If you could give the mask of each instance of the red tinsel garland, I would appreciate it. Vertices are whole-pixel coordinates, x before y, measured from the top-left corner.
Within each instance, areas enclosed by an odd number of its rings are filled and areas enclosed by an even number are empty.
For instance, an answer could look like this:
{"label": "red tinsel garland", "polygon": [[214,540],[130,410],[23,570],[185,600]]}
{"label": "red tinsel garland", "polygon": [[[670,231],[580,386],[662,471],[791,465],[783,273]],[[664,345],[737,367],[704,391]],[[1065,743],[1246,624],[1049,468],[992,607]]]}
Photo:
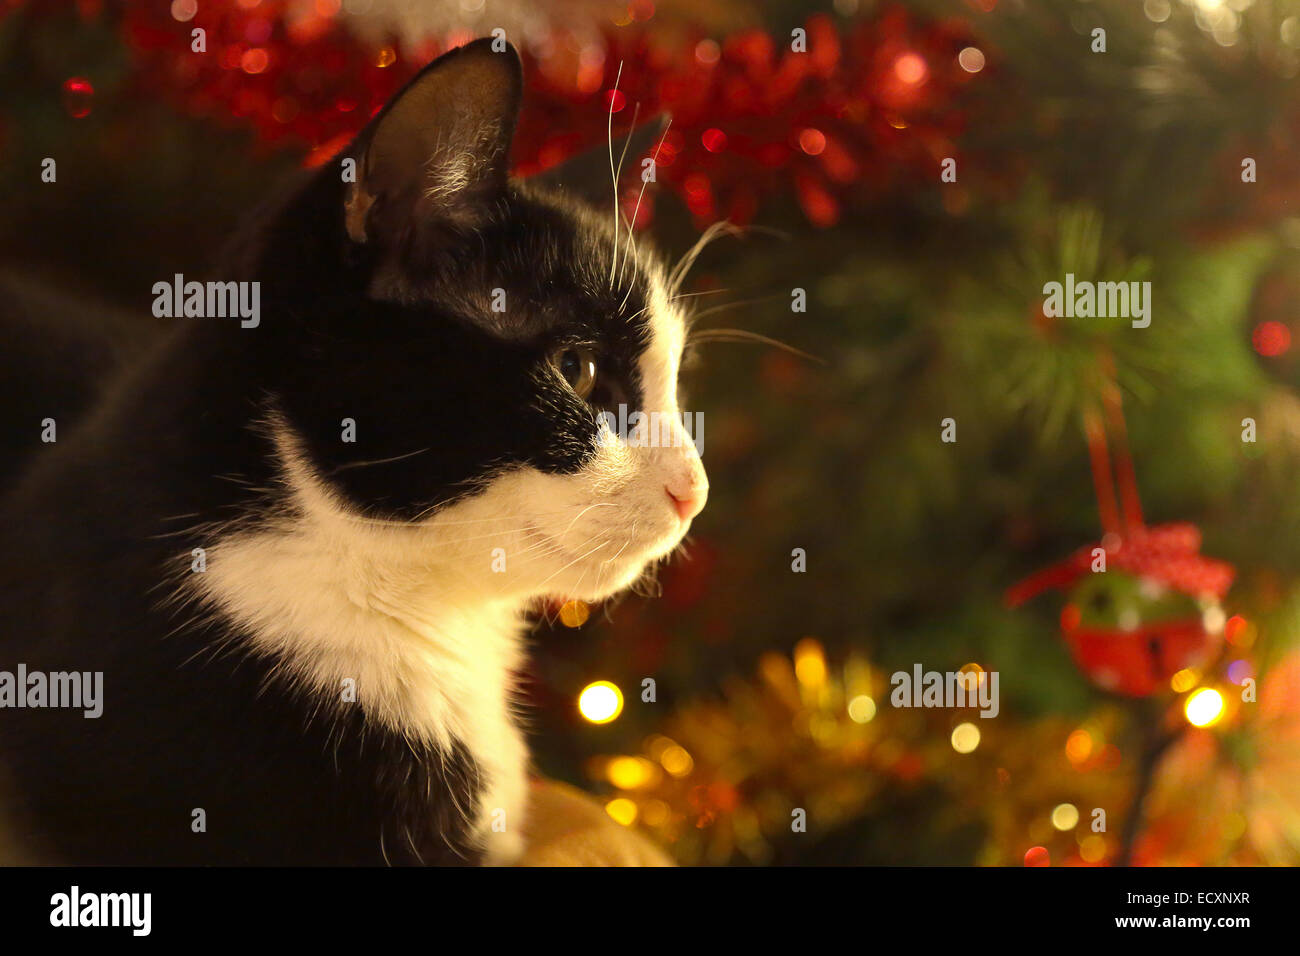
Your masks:
{"label": "red tinsel garland", "polygon": [[[958,154],[954,140],[967,121],[956,96],[984,70],[985,53],[957,55],[973,41],[964,22],[922,22],[898,8],[842,29],[824,15],[806,22],[806,52],[794,52],[790,39],[751,30],[717,41],[701,37],[664,46],[643,23],[607,29],[598,43],[571,34],[548,37],[542,49],[517,38],[528,76],[527,99],[512,157],[521,173],[544,168],[605,139],[610,108],[618,126],[668,111],[674,121],[658,158],[657,179],[681,196],[700,225],[724,217],[741,224],[753,218],[761,199],[792,188],[808,220],[821,228],[835,223],[854,192],[883,191],[903,180],[939,182],[939,161]],[[133,55],[136,89],[144,95],[162,96],[186,112],[250,126],[264,142],[309,148],[308,162],[322,162],[345,144],[377,109],[426,61],[470,36],[433,37],[411,49],[392,38],[376,45],[349,30],[347,16],[275,0],[248,3],[208,0],[177,7],[188,20],[178,20],[167,3],[127,4],[120,22],[125,43]],[[206,53],[191,51],[191,32],[205,30]],[[649,195],[638,211],[638,226],[649,222],[653,209]],[[99,4],[76,4],[82,16],[98,11]]]}

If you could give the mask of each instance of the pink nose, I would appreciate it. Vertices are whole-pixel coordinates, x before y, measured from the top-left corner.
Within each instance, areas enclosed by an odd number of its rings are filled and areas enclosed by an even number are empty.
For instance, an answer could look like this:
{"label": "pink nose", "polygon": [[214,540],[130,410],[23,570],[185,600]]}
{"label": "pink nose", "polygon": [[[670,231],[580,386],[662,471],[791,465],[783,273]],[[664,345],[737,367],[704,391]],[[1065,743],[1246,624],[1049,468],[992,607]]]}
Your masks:
{"label": "pink nose", "polygon": [[682,521],[689,521],[702,510],[707,498],[707,487],[694,487],[688,492],[676,492],[670,488],[665,488],[667,494]]}

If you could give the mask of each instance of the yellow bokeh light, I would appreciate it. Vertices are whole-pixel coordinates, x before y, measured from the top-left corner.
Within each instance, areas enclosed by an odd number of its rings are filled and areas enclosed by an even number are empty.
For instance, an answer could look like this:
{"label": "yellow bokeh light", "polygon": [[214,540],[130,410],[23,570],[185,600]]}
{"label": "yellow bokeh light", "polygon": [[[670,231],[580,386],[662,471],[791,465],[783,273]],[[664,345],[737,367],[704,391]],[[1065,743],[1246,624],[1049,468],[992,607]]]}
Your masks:
{"label": "yellow bokeh light", "polygon": [[963,754],[971,753],[977,748],[980,742],[980,730],[972,723],[967,722],[959,725],[953,730],[951,737],[951,744],[954,750]]}
{"label": "yellow bokeh light", "polygon": [[976,680],[975,687],[982,686],[986,678],[984,669],[977,662],[969,662],[960,669],[959,673],[963,675],[975,675]]}
{"label": "yellow bokeh light", "polygon": [[606,776],[610,783],[623,790],[631,790],[645,787],[653,783],[658,775],[657,768],[647,760],[641,757],[621,756],[610,760],[606,767]]}
{"label": "yellow bokeh light", "polygon": [[1064,831],[1072,829],[1078,824],[1079,814],[1077,809],[1073,804],[1063,803],[1054,808],[1051,815],[1052,824],[1057,830]]}
{"label": "yellow bokeh light", "polygon": [[1085,862],[1094,863],[1101,861],[1106,856],[1106,844],[1104,838],[1096,834],[1091,834],[1080,841],[1079,848],[1079,855]]}
{"label": "yellow bokeh light", "polygon": [[835,740],[840,723],[831,714],[818,714],[810,718],[808,725],[809,733],[816,742],[824,746],[828,746]]}
{"label": "yellow bokeh light", "polygon": [[1184,693],[1191,690],[1195,686],[1199,679],[1199,675],[1196,671],[1189,668],[1185,668],[1176,672],[1171,679],[1171,688],[1178,693]]}
{"label": "yellow bokeh light", "polygon": [[1093,741],[1091,735],[1085,730],[1081,728],[1074,731],[1068,736],[1065,747],[1066,754],[1071,763],[1077,765],[1087,761],[1093,750]]}
{"label": "yellow bokeh light", "polygon": [[819,687],[825,682],[827,673],[826,662],[821,644],[813,638],[805,638],[796,645],[794,653],[795,669],[796,676],[800,683],[808,687]]}
{"label": "yellow bokeh light", "polygon": [[661,800],[649,800],[642,809],[641,818],[646,825],[654,827],[662,826],[670,819],[672,812],[668,804]]}
{"label": "yellow bokeh light", "polygon": [[864,694],[856,696],[849,702],[847,710],[851,719],[857,723],[862,724],[870,722],[876,714],[876,704],[870,696]]}
{"label": "yellow bokeh light", "polygon": [[586,603],[575,598],[564,603],[560,610],[560,617],[561,623],[570,628],[576,628],[585,624],[590,615],[590,609]]}
{"label": "yellow bokeh light", "polygon": [[1210,688],[1201,688],[1190,695],[1185,705],[1185,714],[1188,721],[1196,727],[1207,727],[1213,725],[1222,717],[1224,709],[1224,702],[1222,697],[1217,691]]}
{"label": "yellow bokeh light", "polygon": [[622,825],[629,826],[636,821],[638,811],[636,803],[630,799],[619,797],[611,800],[605,805],[605,809],[609,816]]}
{"label": "yellow bokeh light", "polygon": [[688,752],[681,745],[673,744],[663,751],[659,759],[665,770],[675,777],[685,777],[693,770],[693,760]]}
{"label": "yellow bokeh light", "polygon": [[579,711],[586,720],[598,724],[607,723],[617,718],[623,709],[623,696],[621,690],[614,684],[608,681],[597,681],[588,685],[581,691],[578,701]]}

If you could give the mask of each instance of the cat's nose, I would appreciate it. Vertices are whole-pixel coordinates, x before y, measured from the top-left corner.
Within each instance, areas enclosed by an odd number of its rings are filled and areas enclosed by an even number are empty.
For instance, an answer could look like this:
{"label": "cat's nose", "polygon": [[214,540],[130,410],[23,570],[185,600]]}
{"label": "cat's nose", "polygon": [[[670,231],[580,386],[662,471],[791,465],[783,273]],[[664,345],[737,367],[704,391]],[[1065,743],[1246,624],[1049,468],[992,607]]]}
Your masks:
{"label": "cat's nose", "polygon": [[693,485],[678,487],[666,485],[665,490],[680,518],[684,522],[689,521],[702,510],[707,499],[708,485]]}

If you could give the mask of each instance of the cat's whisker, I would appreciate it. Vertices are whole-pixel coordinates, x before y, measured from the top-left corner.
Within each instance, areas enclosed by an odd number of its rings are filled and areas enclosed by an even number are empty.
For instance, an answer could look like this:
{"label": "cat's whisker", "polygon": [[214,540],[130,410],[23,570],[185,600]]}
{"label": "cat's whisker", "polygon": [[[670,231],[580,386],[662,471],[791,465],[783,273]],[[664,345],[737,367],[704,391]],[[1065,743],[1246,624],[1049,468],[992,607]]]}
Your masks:
{"label": "cat's whisker", "polygon": [[614,236],[614,254],[611,260],[608,281],[609,287],[613,289],[614,267],[617,256],[617,240],[619,229],[618,174],[615,169],[612,140],[612,124],[614,109],[614,104],[624,62],[620,61],[610,99],[607,124],[607,138],[610,170],[613,190]]}
{"label": "cat's whisker", "polygon": [[[461,519],[453,521],[437,520],[429,523],[426,527],[436,528],[461,524],[479,523],[489,521],[502,521],[502,516],[470,519]],[[569,507],[546,512],[530,512],[530,517],[550,517],[569,513],[573,509]],[[588,507],[616,507],[617,505],[611,502],[599,502]]]}
{"label": "cat's whisker", "polygon": [[571,530],[574,524],[579,520],[587,513],[596,507],[607,506],[614,506],[613,503],[596,502],[586,507],[574,517],[561,533],[564,534]]}
{"label": "cat's whisker", "polygon": [[596,589],[597,593],[603,593],[602,586],[606,569],[623,554],[635,538],[635,534],[639,526],[639,522],[634,522],[632,529],[629,534],[625,543],[612,557],[608,558],[601,562],[598,576]]}
{"label": "cat's whisker", "polygon": [[[445,527],[496,521],[501,522],[506,520],[503,516],[477,519],[470,519],[422,524],[382,519],[365,518],[360,516],[346,515],[347,520],[384,527],[398,527],[433,533]],[[522,527],[511,527],[463,537],[441,539],[436,542],[440,548],[449,548],[475,541],[515,534],[542,533],[531,523]],[[614,502],[595,502],[584,507],[559,534],[564,535],[588,512],[601,507],[618,507]],[[534,518],[569,514],[572,509],[566,508],[555,511],[538,513],[530,516]],[[538,547],[533,546],[520,553],[526,553]],[[564,550],[556,545],[555,550]]]}
{"label": "cat's whisker", "polygon": [[690,249],[683,255],[670,273],[667,283],[669,296],[676,295],[687,275],[702,252],[709,244],[724,234],[738,236],[743,234],[743,230],[726,220],[721,220],[708,226]]}
{"label": "cat's whisker", "polygon": [[693,333],[688,340],[692,345],[710,342],[723,342],[738,343],[743,342],[768,345],[817,364],[828,365],[827,361],[774,338],[741,329],[708,329]]}
{"label": "cat's whisker", "polygon": [[615,288],[622,280],[622,265],[620,260],[619,237],[622,225],[628,222],[619,202],[618,187],[625,161],[635,130],[640,106],[639,102],[634,105],[634,110],[630,127],[621,152],[614,181],[615,197],[615,209],[616,213],[614,241],[614,255],[617,266],[618,277],[613,284]]}
{"label": "cat's whisker", "polygon": [[583,570],[579,577],[572,587],[573,592],[579,592],[582,583],[591,569],[589,565],[583,568]]}
{"label": "cat's whisker", "polygon": [[[379,527],[429,531],[452,526],[468,524],[479,524],[504,520],[502,515],[468,519],[446,520],[435,517],[431,519],[426,518],[433,509],[450,507],[451,503],[444,502],[426,509],[409,520],[378,518],[364,515],[342,514],[343,520]],[[553,511],[532,513],[531,517],[551,517],[570,513],[571,508],[564,508]],[[617,507],[612,503],[599,503],[600,507]]]}
{"label": "cat's whisker", "polygon": [[711,295],[724,294],[733,291],[729,289],[712,289],[685,293],[679,293],[668,297],[668,302],[674,302],[683,299]]}
{"label": "cat's whisker", "polygon": [[[642,201],[649,181],[642,175],[642,183],[634,210],[628,225],[628,230],[623,259],[619,266],[619,282],[621,283],[624,267],[628,258],[635,252],[634,230]],[[652,167],[657,166],[658,157],[671,125],[671,116],[664,128],[663,132],[652,157]],[[628,287],[623,299],[618,307],[621,311],[632,291],[632,282],[629,281]]]}
{"label": "cat's whisker", "polygon": [[472,535],[465,537],[439,540],[435,543],[441,548],[448,548],[475,541],[515,534],[525,534],[536,529],[531,525],[518,528],[509,528],[477,535]]}
{"label": "cat's whisker", "polygon": [[519,551],[514,553],[513,557],[519,557],[540,551],[544,554],[556,554],[563,553],[563,548],[556,542],[552,539],[542,536],[537,542]]}
{"label": "cat's whisker", "polygon": [[767,304],[782,300],[783,296],[779,294],[774,294],[718,304],[702,310],[689,314],[688,319],[692,326],[700,320],[709,316],[749,306]]}
{"label": "cat's whisker", "polygon": [[401,461],[430,451],[432,447],[426,447],[408,453],[387,458],[365,461],[350,462],[338,466],[325,474],[325,478],[346,470],[357,468],[368,467]]}
{"label": "cat's whisker", "polygon": [[627,317],[624,321],[630,323],[644,314],[649,311],[650,306],[648,305]]}
{"label": "cat's whisker", "polygon": [[[609,539],[604,539],[595,547],[580,555],[558,569],[537,585],[538,592],[551,580],[556,576],[578,562],[587,558],[601,548],[609,544]],[[583,546],[595,538],[594,534]]]}

